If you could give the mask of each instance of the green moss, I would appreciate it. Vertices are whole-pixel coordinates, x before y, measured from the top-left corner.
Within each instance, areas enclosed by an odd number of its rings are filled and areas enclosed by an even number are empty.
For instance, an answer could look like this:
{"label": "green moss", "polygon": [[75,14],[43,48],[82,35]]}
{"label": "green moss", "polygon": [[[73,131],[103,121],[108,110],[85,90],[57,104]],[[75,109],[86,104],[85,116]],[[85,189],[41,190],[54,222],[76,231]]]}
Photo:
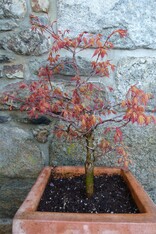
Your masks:
{"label": "green moss", "polygon": [[74,154],[74,152],[76,148],[76,144],[75,143],[71,143],[67,148],[67,154],[71,156],[75,155]]}
{"label": "green moss", "polygon": [[32,155],[28,155],[28,159],[29,163],[33,164],[34,165],[38,164],[37,163],[37,158],[33,157]]}

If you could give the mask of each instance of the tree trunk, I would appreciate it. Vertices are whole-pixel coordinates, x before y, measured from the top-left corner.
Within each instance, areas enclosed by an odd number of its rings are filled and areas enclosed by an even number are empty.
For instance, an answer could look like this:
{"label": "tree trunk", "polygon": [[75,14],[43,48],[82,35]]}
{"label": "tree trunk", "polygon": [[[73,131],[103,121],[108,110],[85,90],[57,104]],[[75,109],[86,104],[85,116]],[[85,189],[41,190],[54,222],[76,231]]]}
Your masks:
{"label": "tree trunk", "polygon": [[92,197],[94,192],[94,158],[93,141],[93,136],[92,134],[88,134],[86,137],[86,143],[87,153],[85,165],[85,169],[86,183],[86,194],[88,198]]}

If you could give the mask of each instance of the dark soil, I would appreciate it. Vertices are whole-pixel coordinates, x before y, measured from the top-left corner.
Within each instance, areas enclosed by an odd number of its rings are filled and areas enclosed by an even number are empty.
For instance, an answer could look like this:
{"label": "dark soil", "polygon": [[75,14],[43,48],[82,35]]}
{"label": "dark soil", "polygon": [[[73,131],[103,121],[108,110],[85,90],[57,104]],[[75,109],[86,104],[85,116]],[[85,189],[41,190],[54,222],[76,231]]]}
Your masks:
{"label": "dark soil", "polygon": [[67,178],[52,178],[49,182],[41,199],[40,203],[38,207],[38,211],[62,212],[85,213],[139,213],[138,209],[132,198],[128,188],[122,177],[119,175],[110,175],[112,176],[104,175],[95,176],[95,193],[93,197],[89,199],[85,197],[85,180],[84,176],[80,176]]}

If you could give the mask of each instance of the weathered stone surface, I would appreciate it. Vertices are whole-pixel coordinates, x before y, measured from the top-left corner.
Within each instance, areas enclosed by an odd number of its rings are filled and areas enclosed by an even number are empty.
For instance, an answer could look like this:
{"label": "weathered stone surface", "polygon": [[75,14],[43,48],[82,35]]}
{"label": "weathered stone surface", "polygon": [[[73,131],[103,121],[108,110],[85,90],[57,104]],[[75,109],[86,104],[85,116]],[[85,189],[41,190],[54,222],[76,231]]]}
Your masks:
{"label": "weathered stone surface", "polygon": [[11,50],[16,53],[22,55],[40,55],[48,51],[49,45],[48,39],[43,35],[39,33],[36,32],[36,33],[28,29],[21,31],[17,34],[17,32],[15,35],[15,33],[4,39],[3,40],[3,48],[7,50],[7,49]]}
{"label": "weathered stone surface", "polygon": [[32,177],[37,175],[44,165],[44,160],[38,147],[33,139],[33,136],[32,136],[30,131],[28,129],[27,131],[21,128],[17,127],[13,127],[9,125],[3,125],[5,124],[1,125],[0,126],[0,140],[1,138],[0,145],[0,175],[14,177]]}
{"label": "weathered stone surface", "polygon": [[17,23],[11,20],[10,21],[6,20],[0,20],[0,31],[8,31],[12,30],[18,26]]}
{"label": "weathered stone surface", "polygon": [[156,182],[155,178],[156,172],[156,143],[155,145],[156,139],[156,126],[152,125],[148,126],[144,128],[137,126],[133,125],[131,125],[124,131],[125,133],[125,143],[128,147],[128,151],[133,163],[131,167],[130,167],[133,172],[136,176],[140,182],[148,192],[151,197],[156,204]]}
{"label": "weathered stone surface", "polygon": [[14,61],[14,57],[6,54],[0,54],[0,63],[8,63],[12,61],[13,59]]}
{"label": "weathered stone surface", "polygon": [[[76,60],[77,60],[78,70],[79,68],[80,74],[80,75],[85,76],[90,75],[92,70],[90,60],[85,57],[78,56]],[[67,56],[60,59],[62,60],[64,64],[64,68],[63,71],[60,72],[63,74],[72,76],[76,74],[74,67],[72,64],[72,60],[71,57]]]}
{"label": "weathered stone surface", "polygon": [[10,79],[17,79],[15,78],[19,79],[23,79],[24,77],[24,66],[21,64],[17,65],[5,65],[3,68],[3,72],[4,76]]}
{"label": "weathered stone surface", "polygon": [[[9,95],[7,94],[14,96],[16,96],[17,99],[24,100],[30,93],[28,89],[20,89],[19,86],[20,86],[22,81],[23,84],[23,79],[20,81],[16,82],[16,80],[12,79],[10,79],[12,81],[13,82],[9,82],[9,80],[9,79],[6,79],[4,80],[8,83],[10,83],[9,84],[2,87],[2,90],[0,86],[0,98],[4,98],[4,96]],[[11,103],[10,102],[9,100],[8,102],[4,104],[0,102],[0,110],[8,110]],[[12,103],[13,109],[15,110],[19,110],[21,105],[21,101],[16,100],[16,101]],[[28,84],[31,82],[24,81]],[[10,112],[10,115],[12,115],[12,112]]]}
{"label": "weathered stone surface", "polygon": [[[91,59],[86,56],[78,56],[76,59],[78,68],[81,76],[86,76],[90,75],[93,70],[91,67]],[[72,64],[72,60],[71,56],[66,56],[68,55],[61,57],[58,63],[63,63],[64,65],[64,69],[60,71],[60,74],[63,75],[69,76],[73,76],[77,73],[76,72],[74,68],[74,65]],[[36,75],[37,73],[38,75],[39,68],[43,66],[49,65],[48,61],[45,59],[39,59],[37,60],[31,59],[29,63],[29,66],[32,73]]]}
{"label": "weathered stone surface", "polygon": [[140,88],[144,90],[145,92],[150,93],[154,95],[154,98],[150,100],[149,104],[148,105],[148,109],[150,110],[154,109],[156,101],[156,78],[155,80],[156,74],[156,68],[155,70],[156,62],[156,58],[143,57],[141,58],[128,57],[120,60],[117,66],[116,73],[116,78],[117,94],[118,98],[123,99],[124,99],[126,93],[130,87],[132,85],[136,85]]}
{"label": "weathered stone surface", "polygon": [[1,39],[0,42],[0,49],[3,49],[3,43]]}
{"label": "weathered stone surface", "polygon": [[58,14],[58,28],[62,30],[69,29],[71,30],[70,36],[74,36],[83,31],[88,31],[94,33],[98,33],[107,34],[114,30],[114,29],[121,28],[127,29],[129,36],[124,40],[118,40],[115,42],[115,46],[121,48],[137,48],[139,47],[156,49],[156,43],[155,39],[156,35],[156,26],[155,22],[156,8],[156,2],[153,2],[153,0],[145,1],[147,0],[110,0],[104,2],[100,0],[87,1],[83,0],[76,0],[78,1],[70,0],[65,1],[57,0]]}
{"label": "weathered stone surface", "polygon": [[0,123],[4,123],[9,121],[11,119],[9,118],[11,117],[7,116],[0,115]]}
{"label": "weathered stone surface", "polygon": [[37,59],[32,58],[29,60],[29,64],[28,64],[30,71],[32,75],[32,77],[30,78],[36,77],[34,78],[38,77],[38,73],[40,68],[44,66],[46,66],[47,62],[47,58],[41,59],[43,58],[39,58]]}
{"label": "weathered stone surface", "polygon": [[39,127],[39,128],[34,130],[33,133],[34,136],[38,142],[42,143],[46,143],[48,141],[48,137],[50,133],[49,131],[49,127]]}
{"label": "weathered stone surface", "polygon": [[53,136],[52,139],[50,146],[50,165],[58,166],[59,165],[84,165],[85,159],[85,146],[83,142],[79,141],[78,140],[69,142],[65,139],[58,139],[57,137]]}
{"label": "weathered stone surface", "polygon": [[4,68],[0,67],[0,78],[4,77],[3,76],[3,69]]}
{"label": "weathered stone surface", "polygon": [[3,234],[12,234],[12,219],[5,218],[7,219],[0,219],[0,233]]}
{"label": "weathered stone surface", "polygon": [[0,218],[2,219],[9,218],[13,218],[17,210],[22,203],[27,194],[32,186],[35,180],[36,179],[24,179],[16,178],[0,177]]}
{"label": "weathered stone surface", "polygon": [[34,12],[48,12],[49,6],[49,0],[31,0],[32,8]]}
{"label": "weathered stone surface", "polygon": [[0,5],[0,18],[23,18],[25,16],[27,8],[26,5],[26,1],[24,0],[1,0]]}

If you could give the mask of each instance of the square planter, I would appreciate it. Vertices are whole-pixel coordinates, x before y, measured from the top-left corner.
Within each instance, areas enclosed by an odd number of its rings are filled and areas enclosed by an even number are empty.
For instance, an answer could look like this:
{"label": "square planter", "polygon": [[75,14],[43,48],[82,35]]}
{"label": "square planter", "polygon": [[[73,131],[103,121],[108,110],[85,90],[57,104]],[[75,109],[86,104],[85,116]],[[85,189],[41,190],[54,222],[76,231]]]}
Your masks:
{"label": "square planter", "polygon": [[[36,211],[40,200],[50,176],[52,168],[50,167],[45,167],[39,176],[36,182],[29,193],[27,197],[15,215],[13,222],[13,234],[82,234],[151,234],[156,234],[156,206],[149,197],[142,187],[130,172],[126,172],[117,168],[113,168],[95,167],[95,175],[104,174],[119,174],[123,177],[129,188],[133,197],[133,198],[139,209],[140,213],[136,214],[113,214],[105,213],[101,214],[75,213],[42,212]],[[73,175],[76,171],[76,175],[84,174],[84,167],[58,167],[54,170],[57,174],[61,174],[68,173]]]}

